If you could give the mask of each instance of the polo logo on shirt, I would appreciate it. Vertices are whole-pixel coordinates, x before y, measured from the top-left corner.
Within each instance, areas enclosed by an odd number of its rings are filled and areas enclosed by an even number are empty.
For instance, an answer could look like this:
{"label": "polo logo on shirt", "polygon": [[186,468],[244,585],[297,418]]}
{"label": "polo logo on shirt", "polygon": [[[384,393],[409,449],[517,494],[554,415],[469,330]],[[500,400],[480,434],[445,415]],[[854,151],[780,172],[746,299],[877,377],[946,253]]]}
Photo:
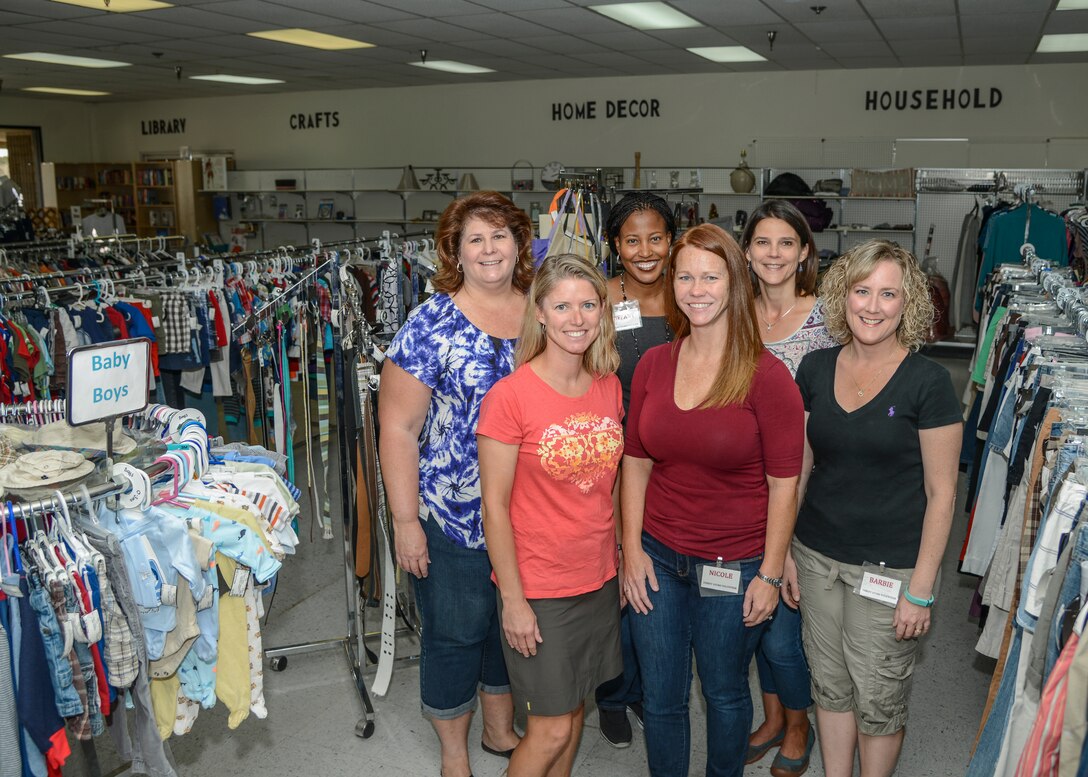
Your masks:
{"label": "polo logo on shirt", "polygon": [[888,408],[888,417],[894,417],[895,413],[895,406],[893,405]]}
{"label": "polo logo on shirt", "polygon": [[560,424],[552,424],[543,432],[538,451],[543,468],[555,480],[573,483],[584,493],[589,493],[598,481],[614,472],[622,456],[623,438],[621,427],[616,420],[608,417],[603,418],[593,413],[584,412],[569,416]]}

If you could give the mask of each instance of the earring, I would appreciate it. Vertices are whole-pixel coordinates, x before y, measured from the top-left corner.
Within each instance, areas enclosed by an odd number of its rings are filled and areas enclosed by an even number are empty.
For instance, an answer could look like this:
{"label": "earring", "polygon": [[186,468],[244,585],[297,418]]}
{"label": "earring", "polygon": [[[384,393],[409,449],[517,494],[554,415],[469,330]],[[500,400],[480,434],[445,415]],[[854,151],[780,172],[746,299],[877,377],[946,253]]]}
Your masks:
{"label": "earring", "polygon": [[541,334],[545,334],[546,330],[546,326],[543,322],[540,324],[541,328]]}
{"label": "earring", "polygon": [[456,265],[456,270],[459,274],[463,273],[462,264],[459,260]]}

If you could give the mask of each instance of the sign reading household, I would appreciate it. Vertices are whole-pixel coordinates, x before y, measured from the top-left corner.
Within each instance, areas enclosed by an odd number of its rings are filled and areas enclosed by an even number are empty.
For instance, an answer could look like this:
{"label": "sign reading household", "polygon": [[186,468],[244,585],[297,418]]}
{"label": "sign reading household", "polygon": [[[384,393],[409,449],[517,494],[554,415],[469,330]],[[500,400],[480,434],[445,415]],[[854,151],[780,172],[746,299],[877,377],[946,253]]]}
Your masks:
{"label": "sign reading household", "polygon": [[75,426],[142,410],[148,405],[150,354],[150,341],[146,338],[131,339],[73,348],[68,354],[68,423]]}
{"label": "sign reading household", "polygon": [[971,88],[934,88],[907,90],[865,90],[864,103],[866,111],[939,111],[993,109],[1002,104],[1003,96],[1001,89],[996,87],[975,87]]}
{"label": "sign reading household", "polygon": [[660,118],[661,101],[656,98],[628,98],[602,101],[594,100],[579,102],[552,102],[551,107],[552,121],[593,120],[601,118],[614,119],[631,119]]}
{"label": "sign reading household", "polygon": [[142,135],[164,135],[183,134],[186,130],[186,118],[168,118],[166,119],[157,119],[141,120],[140,125]]}

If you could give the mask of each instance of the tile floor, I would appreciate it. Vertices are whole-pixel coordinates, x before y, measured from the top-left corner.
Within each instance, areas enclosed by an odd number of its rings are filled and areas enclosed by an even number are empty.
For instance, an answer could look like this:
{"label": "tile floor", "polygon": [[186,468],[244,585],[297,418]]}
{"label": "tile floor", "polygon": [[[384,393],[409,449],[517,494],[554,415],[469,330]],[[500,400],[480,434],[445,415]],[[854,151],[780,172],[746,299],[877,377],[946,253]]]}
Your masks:
{"label": "tile floor", "polygon": [[[265,690],[269,714],[266,720],[248,719],[233,731],[228,730],[222,705],[202,713],[190,735],[169,740],[181,777],[221,777],[225,773],[237,775],[381,775],[391,777],[427,777],[438,773],[438,743],[418,707],[418,669],[414,663],[398,663],[388,695],[374,699],[376,728],[372,737],[364,740],[353,733],[362,712],[342,650],[332,650],[290,657],[285,672],[265,671]],[[964,775],[987,692],[993,664],[973,651],[978,626],[966,614],[977,580],[956,573],[956,561],[967,523],[959,509],[946,556],[932,632],[924,644],[916,669],[910,719],[898,774],[907,777]],[[303,542],[299,556],[286,565],[263,632],[266,647],[340,637],[346,632],[344,571],[340,540]],[[588,709],[586,728],[573,774],[583,777],[627,777],[647,774],[643,741],[637,727],[632,747],[617,751],[599,737],[596,712]],[[702,775],[705,765],[704,709],[696,687],[692,704],[693,744],[691,775]],[[507,762],[474,749],[472,754],[475,777],[500,777]],[[106,737],[96,741],[104,775],[129,775]],[[745,776],[769,774],[772,754],[745,769]],[[82,760],[76,752],[64,774],[86,775]],[[824,771],[815,755],[808,775],[822,777]],[[949,363],[960,384],[965,362]],[[373,629],[380,623],[380,609],[367,611]],[[479,742],[479,720],[470,734],[470,743]],[[410,653],[413,645],[402,639],[401,652]]]}

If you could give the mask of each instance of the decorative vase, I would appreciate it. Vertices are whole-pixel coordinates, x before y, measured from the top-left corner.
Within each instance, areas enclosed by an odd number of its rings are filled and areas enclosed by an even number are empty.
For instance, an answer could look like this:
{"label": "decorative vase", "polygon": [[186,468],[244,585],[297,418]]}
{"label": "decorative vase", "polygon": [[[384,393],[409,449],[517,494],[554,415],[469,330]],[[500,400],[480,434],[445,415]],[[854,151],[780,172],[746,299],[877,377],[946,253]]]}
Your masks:
{"label": "decorative vase", "polygon": [[741,149],[741,164],[730,173],[730,183],[734,192],[746,194],[752,192],[755,186],[755,178],[746,161],[747,150]]}

